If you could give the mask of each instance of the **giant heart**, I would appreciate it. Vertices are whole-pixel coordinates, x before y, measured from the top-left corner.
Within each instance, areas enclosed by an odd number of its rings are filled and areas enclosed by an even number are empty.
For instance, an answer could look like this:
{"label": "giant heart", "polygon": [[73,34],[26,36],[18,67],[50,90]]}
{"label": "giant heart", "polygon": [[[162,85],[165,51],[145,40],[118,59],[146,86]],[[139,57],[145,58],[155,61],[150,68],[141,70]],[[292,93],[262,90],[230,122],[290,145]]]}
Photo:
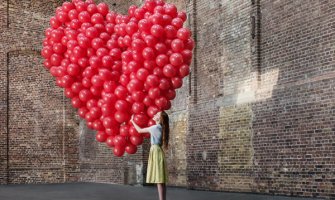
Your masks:
{"label": "giant heart", "polygon": [[96,4],[92,1],[73,0],[72,2],[66,2],[56,9],[56,15],[50,18],[51,27],[46,30],[41,54],[45,58],[44,65],[56,79],[56,84],[63,88],[66,96],[71,99],[72,106],[78,109],[79,116],[86,120],[88,127],[97,131],[96,138],[98,142],[105,142],[108,147],[112,148],[115,156],[123,156],[125,151],[129,154],[134,154],[137,150],[137,146],[142,144],[144,138],[148,138],[150,134],[139,134],[129,122],[130,118],[134,113],[134,121],[141,127],[152,126],[155,122],[151,119],[158,111],[171,109],[171,102],[176,96],[175,89],[182,87],[182,79],[189,74],[194,42],[191,38],[191,33],[189,29],[183,27],[186,17],[186,12],[178,12],[175,5],[166,3],[161,0],[146,0],[142,7],[130,6],[128,10],[128,15],[122,15],[109,10],[108,5],[104,3]]}

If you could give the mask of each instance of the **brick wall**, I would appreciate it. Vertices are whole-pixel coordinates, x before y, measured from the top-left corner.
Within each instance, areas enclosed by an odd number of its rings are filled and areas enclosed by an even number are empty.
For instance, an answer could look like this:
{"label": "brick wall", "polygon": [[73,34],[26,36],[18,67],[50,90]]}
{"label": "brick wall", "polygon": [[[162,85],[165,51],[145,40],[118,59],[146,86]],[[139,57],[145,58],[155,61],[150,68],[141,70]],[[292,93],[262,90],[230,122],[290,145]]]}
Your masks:
{"label": "brick wall", "polygon": [[[166,152],[170,180],[169,185],[198,189],[210,190],[334,198],[335,160],[334,131],[334,79],[335,75],[334,48],[335,37],[334,22],[335,16],[334,11],[335,3],[331,1],[293,0],[282,1],[276,0],[197,1],[171,0],[180,9],[187,10],[189,17],[188,24],[197,43],[190,76],[185,79],[183,87],[179,89],[170,111],[171,132],[170,149]],[[105,146],[95,141],[95,133],[85,127],[85,122],[80,120],[66,98],[42,66],[39,52],[44,29],[48,26],[48,19],[63,1],[19,1],[9,0],[0,2],[0,126],[0,183],[91,182],[136,184],[144,182],[149,146],[148,139],[136,155],[116,159]],[[113,10],[124,13],[131,4],[140,5],[142,0],[118,1],[106,1]]]}

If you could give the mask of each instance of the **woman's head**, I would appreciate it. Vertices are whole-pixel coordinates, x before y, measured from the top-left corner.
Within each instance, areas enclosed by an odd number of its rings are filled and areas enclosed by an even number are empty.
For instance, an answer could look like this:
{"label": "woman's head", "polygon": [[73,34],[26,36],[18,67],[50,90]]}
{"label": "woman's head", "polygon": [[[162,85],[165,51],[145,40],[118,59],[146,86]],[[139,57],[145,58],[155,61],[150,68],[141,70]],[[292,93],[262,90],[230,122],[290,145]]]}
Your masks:
{"label": "woman's head", "polygon": [[156,113],[153,118],[153,120],[157,123],[159,123],[162,127],[162,144],[165,149],[169,148],[168,147],[169,135],[169,119],[168,115],[165,111],[161,111],[161,112]]}

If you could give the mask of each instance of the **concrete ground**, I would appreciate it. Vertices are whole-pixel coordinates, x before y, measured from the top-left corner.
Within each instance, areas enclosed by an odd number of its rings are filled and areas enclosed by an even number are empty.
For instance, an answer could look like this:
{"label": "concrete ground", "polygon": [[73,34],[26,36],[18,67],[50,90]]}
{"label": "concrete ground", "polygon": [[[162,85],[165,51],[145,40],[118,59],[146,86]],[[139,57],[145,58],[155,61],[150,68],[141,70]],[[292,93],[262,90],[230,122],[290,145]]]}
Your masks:
{"label": "concrete ground", "polygon": [[[15,185],[0,185],[0,200],[158,200],[157,189],[153,186],[131,186],[95,183],[68,183],[64,184],[37,184]],[[215,192],[190,190],[179,188],[173,188],[167,187],[167,200],[308,200],[312,198],[297,198],[277,196],[265,195],[249,194],[237,193]]]}

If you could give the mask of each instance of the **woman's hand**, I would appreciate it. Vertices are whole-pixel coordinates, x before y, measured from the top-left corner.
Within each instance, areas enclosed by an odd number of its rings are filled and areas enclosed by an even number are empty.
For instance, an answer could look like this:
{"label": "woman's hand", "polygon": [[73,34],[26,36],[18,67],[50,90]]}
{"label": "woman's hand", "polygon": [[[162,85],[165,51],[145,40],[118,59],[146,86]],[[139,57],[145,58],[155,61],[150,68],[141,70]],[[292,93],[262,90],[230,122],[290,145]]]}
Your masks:
{"label": "woman's hand", "polygon": [[134,115],[132,115],[130,121],[131,122],[133,122]]}

